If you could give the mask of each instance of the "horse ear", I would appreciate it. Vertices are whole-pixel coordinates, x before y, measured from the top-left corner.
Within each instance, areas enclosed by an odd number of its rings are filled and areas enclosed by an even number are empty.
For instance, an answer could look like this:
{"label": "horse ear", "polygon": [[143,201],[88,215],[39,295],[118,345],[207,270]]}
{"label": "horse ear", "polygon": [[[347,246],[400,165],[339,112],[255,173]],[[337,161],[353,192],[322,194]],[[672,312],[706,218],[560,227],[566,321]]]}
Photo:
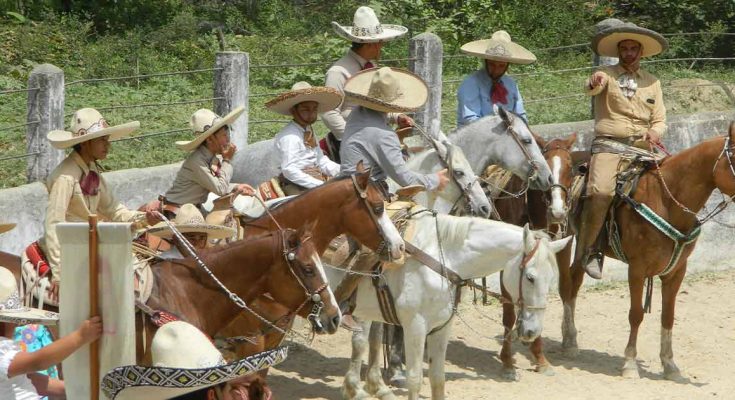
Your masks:
{"label": "horse ear", "polygon": [[554,253],[557,253],[564,249],[570,242],[573,236],[571,235],[564,238],[558,240],[550,241],[549,246],[550,250]]}
{"label": "horse ear", "polygon": [[509,116],[506,110],[501,106],[499,106],[496,104],[493,105],[496,114],[500,116],[506,124],[510,124],[510,121]]}
{"label": "horse ear", "polygon": [[735,138],[735,121],[731,121],[729,128],[729,136],[731,140],[734,140]]}
{"label": "horse ear", "polygon": [[363,160],[359,160],[356,166],[356,172],[360,173],[361,174],[365,172],[365,170]]}
{"label": "horse ear", "polygon": [[564,141],[567,146],[567,148],[571,148],[570,149],[573,147],[577,140],[578,135],[577,132],[573,132],[564,139]]}
{"label": "horse ear", "polygon": [[312,220],[301,226],[298,231],[298,235],[297,236],[302,239],[305,235],[309,234],[314,231],[314,229],[317,223],[317,220]]}
{"label": "horse ear", "polygon": [[534,132],[529,130],[531,133],[538,146],[541,150],[544,150],[547,144],[546,140],[542,137]]}
{"label": "horse ear", "polygon": [[535,236],[530,228],[528,223],[526,223],[523,228],[523,232],[524,252],[528,253],[533,250],[535,243]]}

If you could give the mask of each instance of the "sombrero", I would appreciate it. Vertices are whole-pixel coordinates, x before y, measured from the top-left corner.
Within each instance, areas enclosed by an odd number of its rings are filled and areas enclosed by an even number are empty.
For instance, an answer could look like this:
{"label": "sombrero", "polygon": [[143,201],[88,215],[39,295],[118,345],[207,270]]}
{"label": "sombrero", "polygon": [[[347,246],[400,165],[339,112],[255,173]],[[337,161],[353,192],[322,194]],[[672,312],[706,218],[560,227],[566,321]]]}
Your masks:
{"label": "sombrero", "polygon": [[352,76],[345,84],[344,90],[345,98],[358,105],[381,112],[412,112],[421,109],[428,99],[428,88],[425,82],[418,76],[406,70],[386,67],[364,70]]}
{"label": "sombrero", "polygon": [[59,318],[57,313],[34,308],[24,307],[20,296],[15,277],[11,271],[4,267],[0,267],[0,322],[6,322],[19,325],[35,324],[52,325],[57,324]]}
{"label": "sombrero", "polygon": [[107,122],[97,110],[92,108],[83,108],[74,113],[71,120],[71,131],[57,130],[53,130],[47,134],[47,138],[55,149],[65,149],[86,141],[92,140],[100,137],[109,136],[112,141],[129,135],[140,127],[140,123],[137,121],[130,122],[114,126],[109,126]]}
{"label": "sombrero", "polygon": [[618,57],[618,43],[625,40],[632,40],[641,44],[642,48],[641,57],[648,57],[656,55],[664,51],[668,48],[668,42],[662,35],[654,31],[640,27],[633,23],[618,21],[616,23],[612,23],[603,29],[594,36],[592,44],[592,48],[598,55],[610,57]]}
{"label": "sombrero", "polygon": [[181,321],[175,321],[164,324],[154,335],[151,346],[153,366],[130,365],[116,368],[108,372],[102,379],[101,388],[103,392],[109,399],[122,400],[144,399],[149,400],[167,399],[223,383],[276,365],[287,359],[288,347],[269,350],[226,364],[222,355],[202,332],[191,324]]}
{"label": "sombrero", "polygon": [[329,87],[312,87],[309,83],[301,81],[294,84],[290,91],[283,93],[268,101],[265,105],[270,110],[283,115],[290,115],[292,108],[300,103],[309,101],[318,103],[318,113],[323,113],[336,108],[342,103],[342,95],[337,89]]}
{"label": "sombrero", "polygon": [[0,234],[11,230],[17,225],[14,223],[0,223]]}
{"label": "sombrero", "polygon": [[224,117],[220,117],[209,109],[202,109],[198,110],[192,115],[190,123],[193,133],[196,137],[190,141],[176,141],[175,143],[178,148],[185,151],[190,151],[195,149],[210,136],[226,125],[232,124],[245,110],[245,106],[239,106],[233,110]]}
{"label": "sombrero", "polygon": [[353,18],[353,26],[343,26],[333,20],[332,25],[336,33],[343,38],[352,42],[363,43],[372,43],[389,41],[407,33],[408,29],[405,26],[381,24],[372,8],[365,6],[361,6],[356,11]]}
{"label": "sombrero", "polygon": [[493,33],[490,39],[479,40],[467,43],[462,46],[460,51],[466,54],[490,60],[519,64],[529,64],[536,61],[536,56],[531,52],[520,45],[512,41],[510,36],[505,30],[500,30]]}
{"label": "sombrero", "polygon": [[[233,228],[217,225],[207,224],[200,211],[192,204],[183,204],[177,213],[175,218],[172,222],[176,229],[182,233],[206,233],[209,239],[219,239],[233,237],[236,232]],[[173,237],[173,232],[165,222],[161,222],[149,228],[148,233],[159,237],[168,238]]]}

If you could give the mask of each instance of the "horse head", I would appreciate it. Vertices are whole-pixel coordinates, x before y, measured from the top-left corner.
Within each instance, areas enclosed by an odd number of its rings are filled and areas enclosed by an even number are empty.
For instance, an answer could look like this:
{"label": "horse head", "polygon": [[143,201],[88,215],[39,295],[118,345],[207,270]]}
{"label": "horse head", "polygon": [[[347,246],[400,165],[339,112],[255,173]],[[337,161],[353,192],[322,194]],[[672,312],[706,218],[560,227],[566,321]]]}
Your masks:
{"label": "horse head", "polygon": [[712,173],[715,185],[718,190],[725,195],[731,198],[735,196],[735,120],[730,125],[729,130],[725,138],[722,151],[714,165]]}
{"label": "horse head", "polygon": [[566,220],[569,207],[569,194],[574,176],[573,165],[571,151],[572,147],[576,141],[577,137],[577,133],[572,133],[566,137],[553,139],[547,142],[541,137],[535,136],[537,142],[552,172],[552,176],[551,189],[549,193],[548,208],[548,214],[550,223],[559,223]]}
{"label": "horse head", "polygon": [[517,328],[519,338],[525,342],[530,342],[536,339],[543,331],[543,319],[547,301],[547,296],[557,265],[554,254],[562,250],[571,240],[571,236],[559,240],[551,241],[547,235],[538,231],[531,231],[529,227],[525,224],[523,235],[523,252],[519,268],[507,268],[503,274],[503,284],[510,295],[512,301],[518,308]]}

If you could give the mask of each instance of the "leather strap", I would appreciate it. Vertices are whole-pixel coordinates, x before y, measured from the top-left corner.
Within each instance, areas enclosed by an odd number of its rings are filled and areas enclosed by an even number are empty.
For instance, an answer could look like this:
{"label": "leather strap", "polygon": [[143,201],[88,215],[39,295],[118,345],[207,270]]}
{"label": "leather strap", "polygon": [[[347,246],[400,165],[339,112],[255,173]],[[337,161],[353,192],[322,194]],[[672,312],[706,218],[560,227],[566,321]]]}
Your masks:
{"label": "leather strap", "polygon": [[466,280],[462,278],[455,272],[447,268],[433,257],[409,242],[405,241],[404,240],[406,252],[435,272],[449,280],[452,284],[460,286],[465,284]]}

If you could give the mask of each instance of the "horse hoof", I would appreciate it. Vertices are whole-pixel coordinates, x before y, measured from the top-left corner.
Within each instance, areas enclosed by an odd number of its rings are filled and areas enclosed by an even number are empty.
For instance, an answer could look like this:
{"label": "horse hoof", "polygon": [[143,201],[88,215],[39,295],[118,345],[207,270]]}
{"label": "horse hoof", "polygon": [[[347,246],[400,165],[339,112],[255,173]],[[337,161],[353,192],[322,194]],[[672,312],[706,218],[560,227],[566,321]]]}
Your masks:
{"label": "horse hoof", "polygon": [[[370,399],[371,396],[361,388],[354,390],[349,390],[343,387],[341,391],[342,397],[345,400],[359,400]],[[354,392],[354,395],[349,392]]]}
{"label": "horse hoof", "polygon": [[388,380],[388,385],[398,388],[405,388],[407,387],[407,383],[406,376],[399,372],[395,374]]}
{"label": "horse hoof", "polygon": [[555,376],[555,372],[552,366],[548,364],[544,364],[546,365],[538,365],[535,370],[536,372],[541,374],[545,376]]}
{"label": "horse hoof", "polygon": [[567,348],[563,348],[562,353],[563,351],[563,356],[567,358],[573,358],[571,359],[578,357],[579,353],[579,348],[577,347],[565,347]]}
{"label": "horse hoof", "polygon": [[375,393],[375,397],[381,400],[396,400],[396,397],[390,389],[386,388],[385,388]]}
{"label": "horse hoof", "polygon": [[664,373],[664,378],[667,380],[677,382],[681,382],[685,381],[685,379],[682,375],[680,371],[677,369],[676,370],[666,371]]}
{"label": "horse hoof", "polygon": [[628,379],[639,379],[640,375],[637,366],[636,367],[630,368],[624,368],[622,372],[622,377]]}
{"label": "horse hoof", "polygon": [[520,374],[517,369],[513,368],[511,369],[504,369],[504,371],[502,375],[503,379],[510,381],[514,381],[515,382],[520,381]]}

